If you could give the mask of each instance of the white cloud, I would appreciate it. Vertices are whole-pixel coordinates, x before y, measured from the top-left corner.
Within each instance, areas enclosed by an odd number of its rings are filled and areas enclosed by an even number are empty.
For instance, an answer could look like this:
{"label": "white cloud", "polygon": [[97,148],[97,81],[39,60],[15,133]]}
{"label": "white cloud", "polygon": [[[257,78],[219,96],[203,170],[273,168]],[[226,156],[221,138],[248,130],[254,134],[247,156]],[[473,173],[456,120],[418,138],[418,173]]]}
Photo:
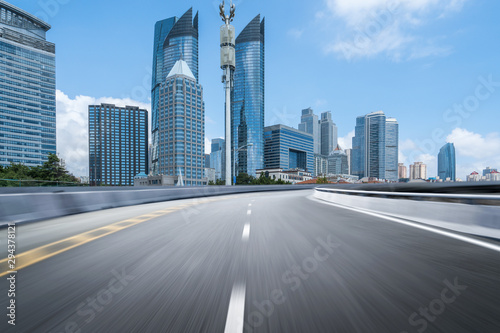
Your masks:
{"label": "white cloud", "polygon": [[88,176],[88,165],[89,161],[88,152],[88,105],[105,103],[114,104],[120,106],[131,105],[150,110],[150,104],[143,103],[135,101],[129,98],[121,99],[109,97],[96,98],[88,96],[77,96],[73,99],[58,89],[56,92],[57,138],[57,150],[61,158],[65,160],[67,170],[77,176]]}
{"label": "white cloud", "polygon": [[304,30],[293,28],[288,31],[288,36],[289,36],[294,39],[297,40],[301,38],[304,32]]}
{"label": "white cloud", "polygon": [[205,154],[210,154],[211,152],[211,140],[206,137],[205,138]]}
{"label": "white cloud", "polygon": [[[370,57],[380,54],[384,54],[395,61],[415,59],[432,56],[446,56],[452,52],[452,47],[443,45],[443,41],[427,40],[418,36],[418,29],[426,24],[430,20],[442,18],[461,9],[467,0],[325,0],[328,14],[316,15],[316,19],[326,26],[327,33],[334,38],[325,47],[325,52],[339,54],[349,59],[364,57]],[[343,27],[336,24],[339,19],[343,22]]]}
{"label": "white cloud", "polygon": [[352,138],[354,137],[355,133],[354,129],[353,131],[349,132],[346,136],[338,138],[338,143],[342,149],[351,149],[352,147]]}
{"label": "white cloud", "polygon": [[447,142],[453,142],[455,146],[458,155],[475,158],[476,159],[483,159],[500,158],[500,134],[495,132],[483,136],[479,134],[471,132],[465,129],[459,128],[455,128],[447,138]]}

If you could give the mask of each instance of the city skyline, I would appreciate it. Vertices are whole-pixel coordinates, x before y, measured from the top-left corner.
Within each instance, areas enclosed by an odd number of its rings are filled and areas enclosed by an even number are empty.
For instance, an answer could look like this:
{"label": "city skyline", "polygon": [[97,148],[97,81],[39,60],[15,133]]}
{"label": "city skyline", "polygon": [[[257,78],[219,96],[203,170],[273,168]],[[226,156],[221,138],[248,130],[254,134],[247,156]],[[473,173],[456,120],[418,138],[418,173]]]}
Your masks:
{"label": "city skyline", "polygon": [[[353,53],[351,59],[345,59],[343,51],[326,52],[324,48],[333,44],[331,38],[320,44],[313,42],[326,37],[325,31],[336,21],[342,32],[351,28],[355,19],[356,9],[345,5],[343,1],[321,2],[313,5],[293,3],[278,18],[275,5],[258,1],[237,3],[238,16],[234,23],[237,33],[259,12],[266,17],[268,37],[265,67],[273,69],[266,78],[266,126],[278,123],[294,126],[300,122],[300,110],[311,105],[318,113],[331,109],[339,129],[339,137],[342,148],[349,148],[348,142],[353,128],[353,119],[356,115],[382,109],[400,121],[400,162],[424,161],[429,167],[428,176],[437,175],[437,155],[439,147],[447,141],[453,141],[457,149],[457,176],[463,179],[474,170],[480,171],[489,165],[495,167],[500,164],[498,157],[499,136],[493,122],[483,122],[485,118],[495,116],[499,99],[498,84],[487,85],[488,81],[497,82],[500,75],[493,59],[499,46],[481,42],[497,34],[498,28],[491,24],[497,4],[480,1],[473,4],[469,1],[464,2],[462,7],[449,8],[450,1],[439,1],[432,5],[425,5],[426,14],[419,14],[403,4],[398,11],[419,17],[424,23],[423,28],[411,27],[401,33],[419,36],[415,40],[434,42],[427,30],[432,26],[442,32],[440,43],[450,50],[441,54],[432,53],[432,47],[408,42],[393,50],[374,50],[372,54]],[[91,2],[82,5],[75,2],[62,4],[50,11],[36,3],[9,2],[48,21],[53,26],[47,38],[56,43],[64,57],[58,56],[57,87],[58,131],[58,149],[71,171],[80,176],[85,170],[86,135],[79,128],[85,128],[85,105],[103,102],[121,105],[148,105],[148,93],[142,99],[143,82],[152,61],[151,47],[140,47],[152,44],[152,30],[157,20],[183,13],[192,6],[200,11],[201,51],[204,60],[200,64],[201,82],[207,89],[207,139],[222,136],[223,119],[221,109],[223,103],[219,80],[217,33],[209,32],[220,25],[216,7],[213,3],[159,4],[154,9],[125,7],[119,9],[124,18],[140,14],[151,18],[124,31],[113,40],[99,33],[110,23],[100,17],[116,7],[113,1],[102,4]],[[116,48],[116,43],[134,43],[133,52],[109,60],[113,53],[82,51],[91,40],[95,45]],[[475,87],[482,87],[481,94],[489,97],[481,100],[473,115],[468,117],[447,113],[448,109],[454,110],[453,105],[474,101]],[[308,62],[313,71],[321,68],[323,74],[317,82],[306,79],[310,72],[293,67],[296,62]],[[105,80],[81,86],[99,71],[110,73]],[[82,39],[81,46],[72,44],[70,34]],[[385,8],[365,6],[369,13],[377,13]],[[356,73],[356,89],[349,82],[349,78]],[[300,16],[310,14],[312,20],[300,21]],[[286,59],[277,60],[284,51],[291,56]],[[60,29],[66,22],[71,22],[70,29]],[[318,26],[324,27],[314,36],[312,31]],[[277,87],[286,87],[286,98]],[[89,28],[89,20],[100,24]],[[411,76],[411,85],[402,84]],[[354,97],[362,93],[363,99]],[[130,102],[120,101],[128,97]],[[450,122],[442,118],[447,115]],[[71,148],[65,142],[72,142]],[[72,134],[73,141],[67,140]],[[297,52],[301,48],[308,51]],[[305,87],[301,82],[309,82]]]}

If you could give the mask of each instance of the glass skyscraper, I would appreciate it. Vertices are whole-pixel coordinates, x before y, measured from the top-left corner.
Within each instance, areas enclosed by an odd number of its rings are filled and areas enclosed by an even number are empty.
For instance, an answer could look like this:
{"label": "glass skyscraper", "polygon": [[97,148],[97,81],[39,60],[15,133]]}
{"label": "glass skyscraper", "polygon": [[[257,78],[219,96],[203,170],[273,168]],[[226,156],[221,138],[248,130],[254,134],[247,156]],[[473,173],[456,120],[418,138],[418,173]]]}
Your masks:
{"label": "glass skyscraper", "polygon": [[42,165],[49,153],[56,154],[56,113],[55,90],[55,44],[46,41],[46,32],[52,27],[36,17],[14,6],[2,1],[0,5],[0,165],[8,166],[11,162],[32,166]]}
{"label": "glass skyscraper", "polygon": [[261,22],[259,14],[246,26],[236,39],[236,67],[234,75],[234,88],[232,94],[232,126],[231,131],[232,149],[238,149],[252,143],[252,146],[240,150],[232,159],[236,158],[236,174],[245,173],[256,177],[256,170],[264,168],[264,109],[265,101],[264,76],[265,66],[264,62],[265,50],[265,18]]}
{"label": "glass skyscraper", "polygon": [[337,147],[338,141],[338,130],[336,125],[333,121],[331,112],[328,111],[321,114],[320,127],[320,139],[321,149],[320,153],[325,156],[328,156]]}
{"label": "glass skyscraper", "polygon": [[455,147],[453,143],[446,143],[440,150],[438,157],[438,175],[441,179],[445,181],[449,178],[452,181],[456,181],[456,162]]}
{"label": "glass skyscraper", "polygon": [[265,127],[264,132],[264,137],[265,141],[264,148],[264,153],[265,169],[281,169],[285,170],[296,169],[300,169],[308,172],[312,172],[314,168],[314,144],[313,135],[281,124]]}
{"label": "glass skyscraper", "polygon": [[382,111],[378,111],[356,119],[355,135],[352,140],[352,174],[360,178],[369,177],[394,181],[398,181],[398,124],[396,119],[392,118],[387,118]]}
{"label": "glass skyscraper", "polygon": [[182,60],[178,60],[164,82],[160,87],[159,110],[159,127],[158,166],[157,173],[164,175],[182,177],[186,186],[203,186],[204,168],[204,141],[205,133],[203,91],[201,85],[197,84],[196,79],[186,62]]}
{"label": "glass skyscraper", "polygon": [[89,105],[89,175],[90,185],[132,186],[136,175],[140,173],[148,174],[148,111],[134,106],[118,107],[112,104]]}
{"label": "glass skyscraper", "polygon": [[198,84],[198,13],[193,17],[193,11],[191,7],[181,18],[174,17],[159,21],[155,25],[153,58],[151,99],[152,107],[152,162],[153,174],[158,174],[159,163],[158,165],[159,153],[158,148],[160,143],[159,130],[160,125],[159,116],[159,92],[161,84],[165,82],[166,77],[174,66],[176,62],[182,58],[187,63]]}
{"label": "glass skyscraper", "polygon": [[215,174],[216,180],[218,179],[225,180],[225,140],[221,138],[215,138],[217,139],[212,139],[211,143],[210,166],[208,167],[215,169]]}
{"label": "glass skyscraper", "polygon": [[314,141],[314,154],[321,154],[321,147],[320,132],[318,116],[314,114],[312,108],[302,109],[301,122],[298,127],[299,130],[313,135]]}

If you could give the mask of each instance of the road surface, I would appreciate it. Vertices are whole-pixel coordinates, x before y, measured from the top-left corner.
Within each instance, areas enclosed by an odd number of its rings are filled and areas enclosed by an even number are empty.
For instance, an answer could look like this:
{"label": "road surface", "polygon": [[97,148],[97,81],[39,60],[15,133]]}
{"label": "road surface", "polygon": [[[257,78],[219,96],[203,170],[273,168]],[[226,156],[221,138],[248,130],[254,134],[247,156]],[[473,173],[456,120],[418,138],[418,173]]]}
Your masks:
{"label": "road surface", "polygon": [[[292,192],[259,193],[167,202],[99,211],[17,226],[15,231],[16,253],[15,297],[7,297],[10,285],[7,262],[0,262],[1,332],[351,332],[453,332],[500,332],[500,252],[480,244],[500,245],[492,240],[479,240],[477,245],[385,219],[330,205],[312,198],[313,190]],[[7,258],[7,228],[0,231],[1,257]],[[15,327],[9,324],[8,309],[11,299],[15,300]]]}

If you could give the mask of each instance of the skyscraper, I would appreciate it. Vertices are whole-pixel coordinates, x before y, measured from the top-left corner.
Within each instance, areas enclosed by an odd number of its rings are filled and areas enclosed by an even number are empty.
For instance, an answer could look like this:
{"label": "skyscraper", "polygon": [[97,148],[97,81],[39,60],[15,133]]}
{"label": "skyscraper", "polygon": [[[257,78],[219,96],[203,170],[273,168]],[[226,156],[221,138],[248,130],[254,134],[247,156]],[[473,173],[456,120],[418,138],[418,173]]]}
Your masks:
{"label": "skyscraper", "polygon": [[405,163],[399,163],[398,166],[398,178],[400,179],[404,179],[408,178],[408,176],[407,167],[403,164]]}
{"label": "skyscraper", "polygon": [[197,12],[193,20],[193,11],[191,7],[181,18],[173,17],[159,21],[155,25],[152,76],[151,106],[152,118],[152,159],[153,174],[158,174],[158,166],[159,153],[158,149],[161,138],[159,136],[160,124],[159,103],[160,87],[165,81],[166,77],[174,66],[176,62],[182,58],[188,65],[198,84],[198,15]]}
{"label": "skyscraper", "polygon": [[330,111],[328,111],[321,114],[320,127],[320,136],[321,154],[327,156],[337,147],[338,141],[338,132],[336,124],[332,121],[332,115]]}
{"label": "skyscraper", "polygon": [[225,180],[225,140],[221,138],[212,139],[211,145],[210,164],[210,168],[215,169],[215,176],[216,180],[218,179]]}
{"label": "skyscraper", "polygon": [[298,126],[299,130],[313,135],[314,143],[314,154],[320,154],[321,152],[320,130],[318,116],[314,114],[313,110],[310,108],[308,108],[303,110],[302,109],[301,122]]}
{"label": "skyscraper", "polygon": [[446,143],[440,150],[438,157],[438,175],[440,179],[445,180],[449,179],[452,181],[456,181],[456,165],[455,148],[453,143]]}
{"label": "skyscraper", "polygon": [[136,175],[140,173],[148,174],[148,111],[135,106],[118,107],[112,104],[89,105],[89,173],[90,185],[132,186]]}
{"label": "skyscraper", "polygon": [[259,14],[245,27],[236,39],[236,67],[234,77],[234,89],[232,95],[232,123],[231,134],[233,151],[252,143],[250,147],[237,151],[236,156],[232,155],[232,160],[236,159],[236,173],[246,173],[256,177],[256,170],[264,167],[264,109],[265,101],[264,76],[265,66],[264,62],[265,52],[265,18],[261,22]]}
{"label": "skyscraper", "polygon": [[276,125],[265,127],[264,132],[265,143],[264,148],[264,153],[265,169],[284,169],[282,170],[298,169],[310,172],[314,169],[313,135],[284,125]]}
{"label": "skyscraper", "polygon": [[186,186],[198,186],[203,185],[204,152],[205,122],[203,92],[202,86],[196,83],[196,79],[185,60],[178,60],[168,75],[164,83],[160,86],[159,103],[159,134],[157,173],[169,176],[182,177]]}
{"label": "skyscraper", "polygon": [[346,153],[337,145],[336,149],[328,155],[328,175],[348,175],[348,157]]}
{"label": "skyscraper", "polygon": [[361,178],[366,177],[372,177],[394,181],[398,181],[398,124],[395,118],[387,118],[381,110],[364,116],[358,117],[356,121],[355,134],[353,138],[352,163],[353,174]]}
{"label": "skyscraper", "polygon": [[8,166],[11,162],[32,166],[42,165],[50,153],[56,154],[56,113],[55,90],[55,44],[46,41],[46,32],[52,27],[28,12],[3,1],[0,4],[0,165]]}

